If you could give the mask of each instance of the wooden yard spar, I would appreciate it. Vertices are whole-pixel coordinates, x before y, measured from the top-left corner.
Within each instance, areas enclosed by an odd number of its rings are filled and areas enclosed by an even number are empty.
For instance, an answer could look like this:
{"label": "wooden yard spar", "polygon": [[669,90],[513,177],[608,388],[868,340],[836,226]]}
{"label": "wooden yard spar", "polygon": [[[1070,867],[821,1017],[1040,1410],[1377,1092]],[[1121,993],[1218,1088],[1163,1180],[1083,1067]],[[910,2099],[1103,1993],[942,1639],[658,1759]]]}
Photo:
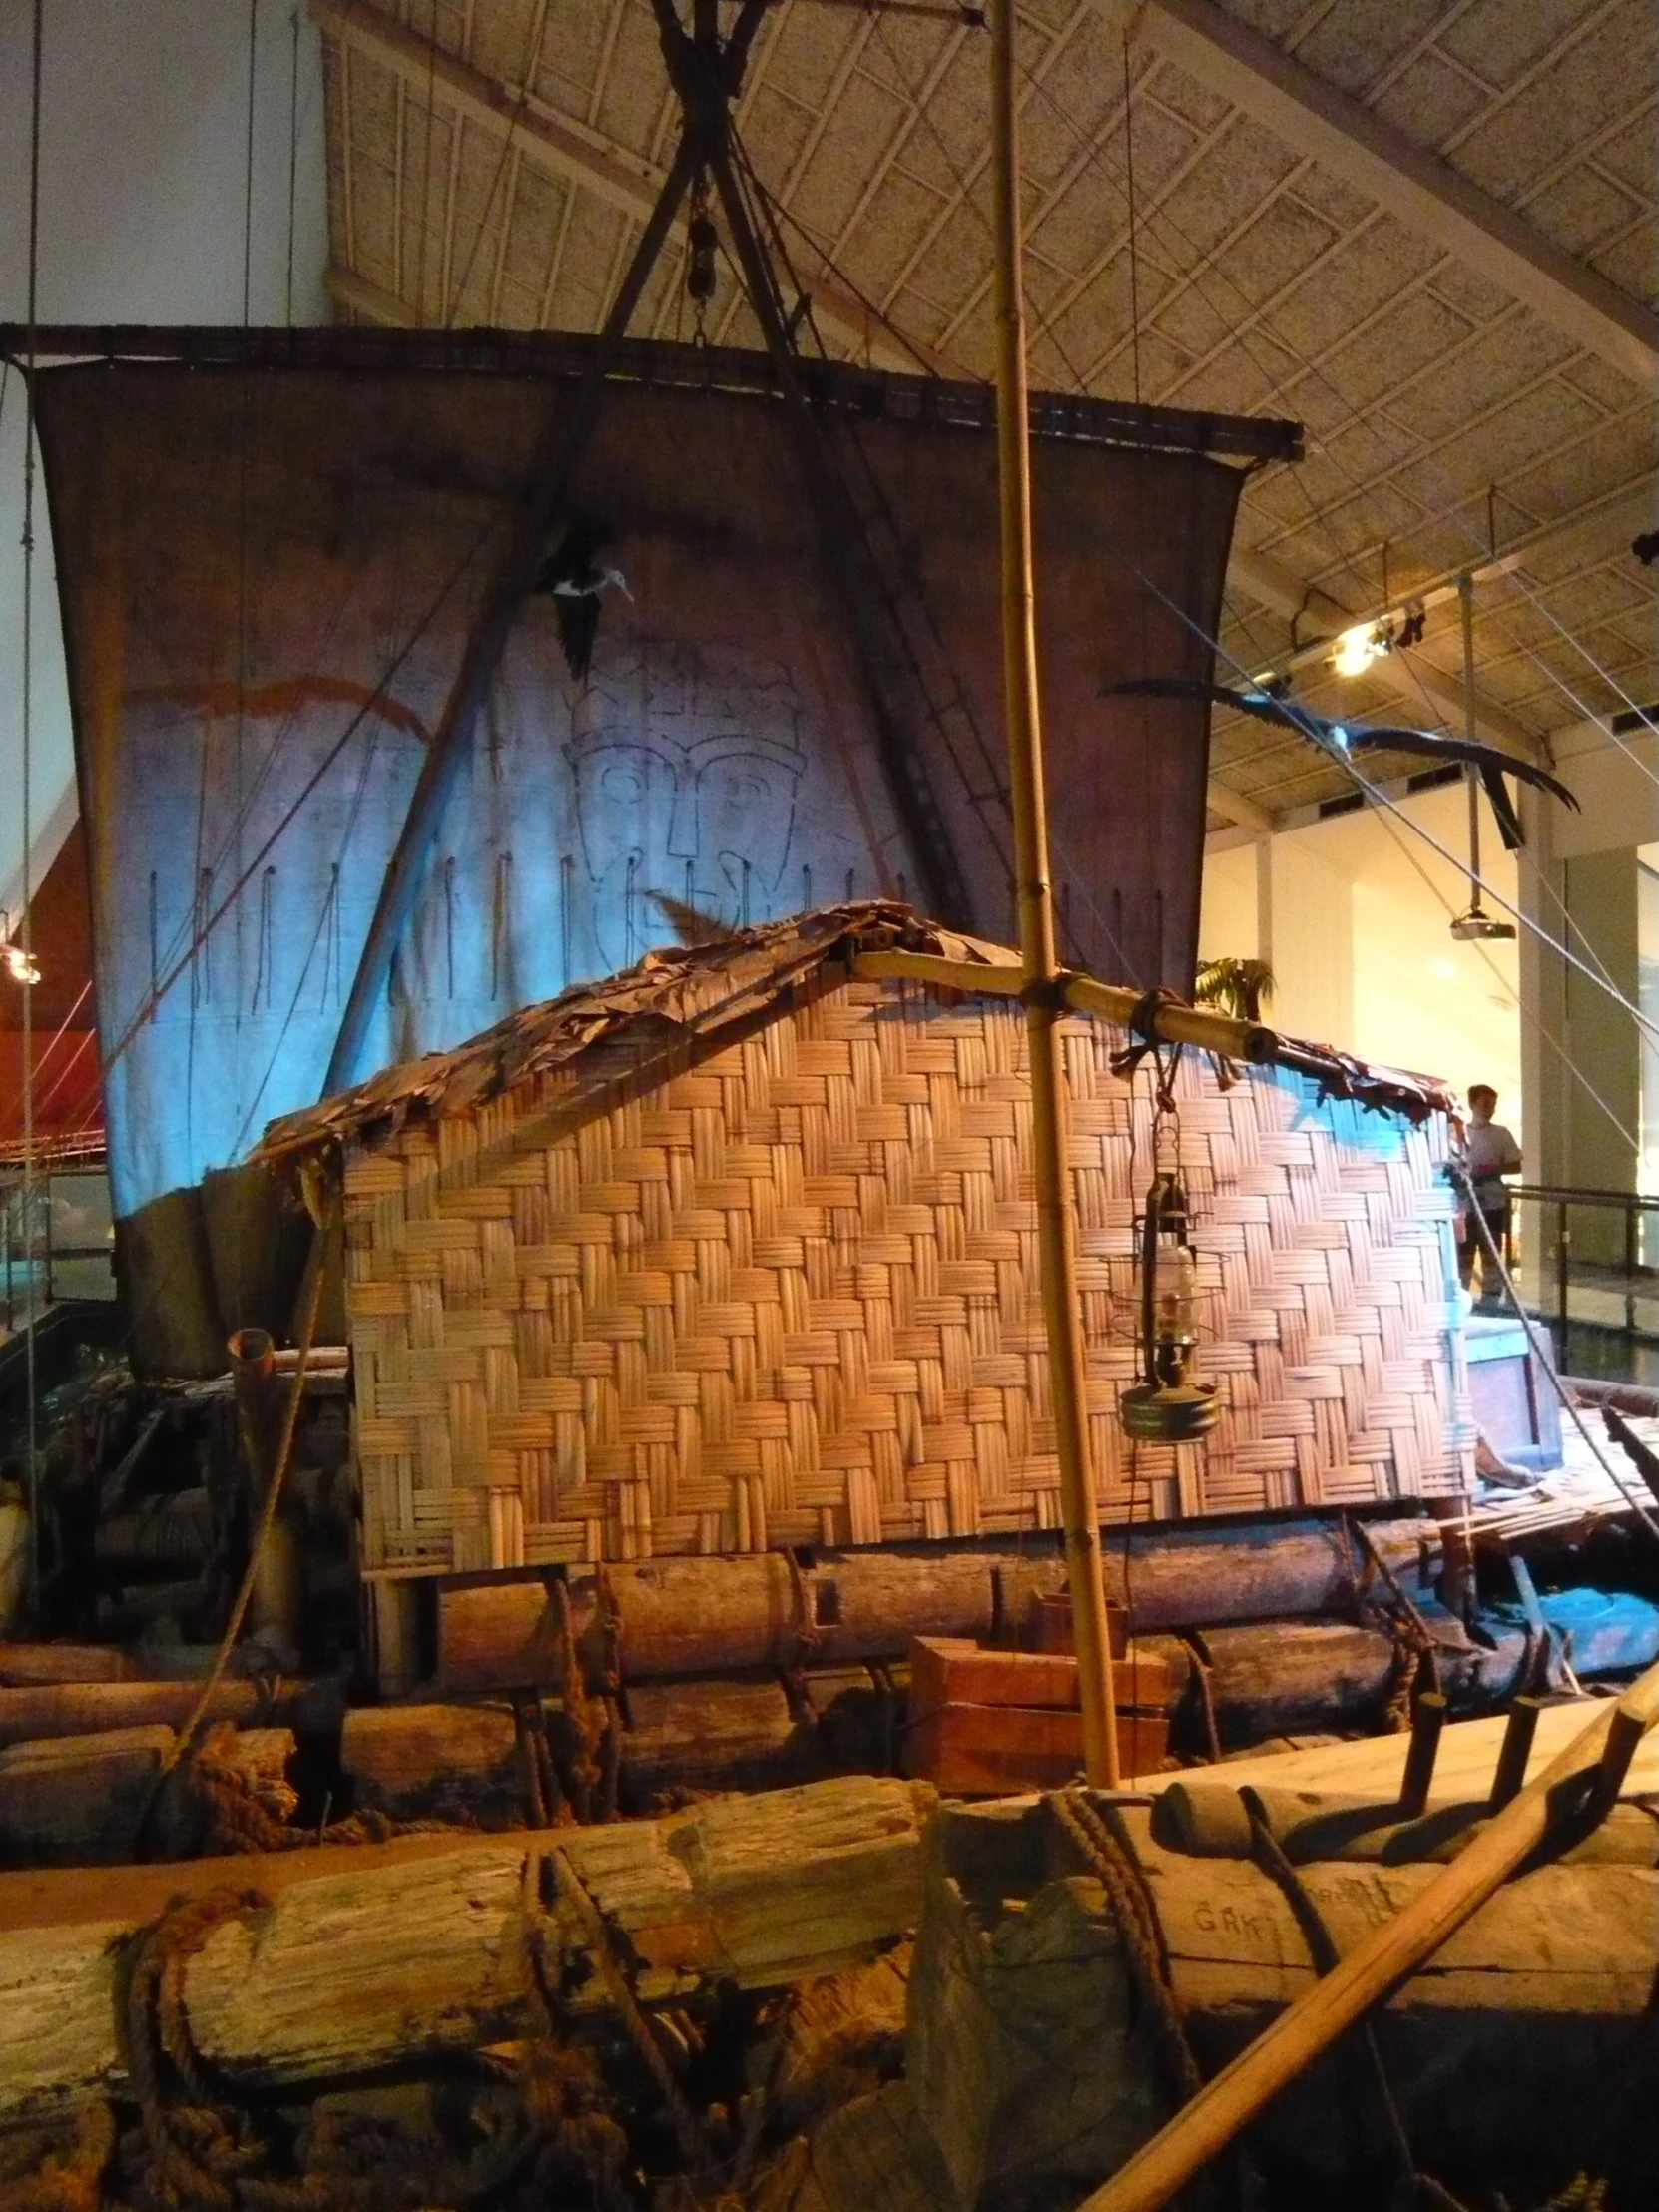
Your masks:
{"label": "wooden yard spar", "polygon": [[993,189],[1004,673],[1020,942],[1027,1018],[1041,1286],[1079,1679],[1085,1772],[1095,1786],[1117,1788],[1120,1774],[1106,1607],[1087,1425],[1085,1366],[1076,1274],[1076,1232],[1068,1174],[1060,1019],[1065,1009],[1065,980],[1059,968],[1049,867],[1036,656],[1024,319],[1022,290],[1013,0],[995,0],[992,12]]}

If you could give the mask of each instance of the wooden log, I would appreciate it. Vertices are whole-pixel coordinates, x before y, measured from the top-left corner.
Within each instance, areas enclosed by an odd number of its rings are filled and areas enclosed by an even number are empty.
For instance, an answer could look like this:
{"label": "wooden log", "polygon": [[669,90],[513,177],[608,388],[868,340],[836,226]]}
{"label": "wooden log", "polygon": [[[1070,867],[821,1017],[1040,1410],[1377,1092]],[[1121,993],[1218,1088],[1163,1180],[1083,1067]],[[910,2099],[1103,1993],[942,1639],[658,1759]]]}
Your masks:
{"label": "wooden log", "polygon": [[[642,1808],[663,1791],[764,1789],[825,1776],[834,1765],[811,1715],[796,1711],[781,1682],[775,1676],[760,1680],[695,1683],[644,1683],[628,1694],[628,1725],[621,1739],[621,1787],[625,1805]],[[820,1678],[817,1690],[827,1699],[834,1693],[830,1679]]]}
{"label": "wooden log", "polygon": [[[866,1669],[818,1669],[801,1680],[807,1707],[800,1706],[778,1677],[637,1685],[630,1691],[620,1746],[619,1803],[625,1813],[648,1813],[665,1791],[777,1788],[841,1772],[891,1771],[900,1738],[901,1692],[877,1689]],[[494,1829],[522,1825],[530,1816],[514,1720],[506,1703],[465,1705],[451,1702],[351,1709],[342,1729],[341,1760],[355,1803],[397,1818],[441,1817]],[[546,1708],[555,1751],[564,1748],[559,1701],[549,1698]]]}
{"label": "wooden log", "polygon": [[[1355,1576],[1365,1571],[1358,1544],[1350,1548],[1340,1521],[1313,1519],[1289,1521],[1252,1521],[1129,1531],[1109,1528],[1102,1537],[1108,1599],[1127,1610],[1131,1634],[1353,1612]],[[1404,1518],[1365,1523],[1370,1541],[1418,1598],[1430,1594],[1419,1564],[1435,1569],[1433,1522]],[[1047,1594],[1063,1587],[1057,1561],[1027,1552],[1000,1561],[1000,1620],[1012,1625],[1023,1619],[1032,1594]]]}
{"label": "wooden log", "polygon": [[[1082,1874],[1055,1878],[1057,1833],[1040,1810],[946,1808],[928,1842],[924,1912],[912,1973],[907,2083],[960,2203],[1070,2203],[1133,2155],[1175,2104],[1101,1884]],[[1551,2186],[1587,2162],[1606,2172],[1609,2073],[1646,2048],[1648,1996],[1659,1961],[1659,1872],[1635,1867],[1549,1867],[1498,1890],[1426,1970],[1405,1977],[1373,2023],[1419,2167],[1460,2184]],[[1249,1861],[1202,1861],[1164,1853],[1152,1842],[1146,1815],[1126,1808],[1120,1818],[1145,1875],[1176,2002],[1202,2065],[1223,2064],[1247,2037],[1316,1986],[1306,1935],[1280,1886]],[[1275,2202],[1337,2201],[1314,2193],[1390,2154],[1385,2115],[1361,2051],[1334,2052],[1263,2116],[1251,2139],[1275,2176]],[[1438,1870],[1316,1864],[1301,1869],[1301,1881],[1341,1953],[1348,1953],[1430,1891]],[[1633,2149],[1652,2166],[1651,2128]]]}
{"label": "wooden log", "polygon": [[[1344,2031],[1443,1946],[1545,1838],[1564,1806],[1595,1784],[1597,1772],[1617,1749],[1622,1757],[1607,1782],[1616,1797],[1636,1744],[1659,1720],[1659,1667],[1590,1719],[1556,1760],[1486,1824],[1449,1866],[1439,1868],[1380,1926],[1374,1921],[1366,1937],[1217,2075],[1087,2203],[1086,2212],[1155,2212]],[[1639,1883],[1638,1870],[1607,1870]]]}
{"label": "wooden log", "polygon": [[[803,1717],[778,1676],[632,1683],[621,1745],[620,1801],[625,1812],[648,1812],[663,1791],[774,1788],[839,1771],[890,1771],[898,1763],[946,1788],[986,1792],[1048,1785],[1069,1779],[1074,1728],[1058,1715],[1030,1723],[1028,1764],[998,1768],[990,1757],[1005,1734],[976,1716],[983,1699],[958,1699],[950,1723],[934,1725],[930,1750],[925,1712],[904,1719],[893,1691],[878,1686],[866,1669],[815,1667],[800,1680],[814,1718]],[[341,1757],[361,1802],[402,1819],[437,1813],[494,1828],[527,1818],[509,1708],[425,1702],[354,1710],[346,1717]],[[1372,1726],[1380,1715],[1396,1666],[1391,1642],[1379,1631],[1332,1623],[1291,1624],[1212,1631],[1209,1682],[1224,1742],[1245,1744],[1318,1726]],[[1146,1709],[1146,1725],[1125,1734],[1136,1772],[1155,1774],[1164,1752],[1167,1727],[1191,1696],[1188,1650],[1172,1637],[1137,1638],[1118,1667],[1122,1697]],[[986,1667],[1073,1682],[1076,1663],[1059,1655],[993,1654]]]}
{"label": "wooden log", "polygon": [[[1489,1809],[1485,1800],[1440,1805],[1416,1819],[1401,1819],[1397,1801],[1248,1786],[1290,1863],[1337,1860],[1386,1863],[1445,1862],[1456,1856]],[[1204,1779],[1191,1777],[1176,1781],[1157,1794],[1153,1819],[1153,1838],[1165,1849],[1192,1857],[1248,1859],[1253,1855],[1254,1839],[1245,1793],[1227,1785],[1225,1768]],[[1590,1835],[1559,1856],[1562,1864],[1624,1864],[1649,1867],[1659,1864],[1659,1823],[1635,1805],[1617,1805]]]}
{"label": "wooden log", "polygon": [[[738,1557],[673,1559],[613,1566],[607,1571],[622,1619],[622,1664],[629,1681],[813,1664],[830,1665],[903,1656],[912,1619],[918,1633],[989,1634],[997,1611],[992,1558],[984,1553],[895,1554],[835,1554],[795,1575],[782,1552]],[[541,1581],[517,1581],[439,1590],[437,1686],[447,1691],[560,1684],[562,1667],[555,1610]],[[579,1578],[571,1592],[576,1624],[590,1666],[600,1659],[597,1599],[592,1578]]]}
{"label": "wooden log", "polygon": [[[51,1737],[103,1733],[113,1729],[157,1725],[181,1727],[194,1712],[201,1693],[201,1683],[189,1681],[79,1682],[0,1688],[0,1746]],[[246,1727],[270,1720],[319,1729],[337,1721],[342,1703],[338,1684],[326,1679],[313,1682],[282,1680],[273,1687],[245,1680],[225,1680],[215,1687],[203,1721],[229,1720]]]}
{"label": "wooden log", "polygon": [[10,1866],[108,1863],[134,1857],[138,1826],[175,1735],[171,1727],[150,1725],[21,1744],[0,1751],[0,1863]]}
{"label": "wooden log", "polygon": [[18,1687],[78,1682],[117,1682],[149,1679],[145,1666],[114,1645],[69,1643],[0,1642],[0,1686]]}
{"label": "wooden log", "polygon": [[[899,1553],[873,1550],[819,1552],[795,1574],[784,1553],[613,1564],[607,1574],[622,1618],[622,1665],[629,1681],[801,1664],[834,1665],[901,1659],[911,1635],[1014,1638],[1035,1602],[1065,1589],[1065,1566],[1058,1547],[1022,1553],[984,1545]],[[1105,1548],[1108,1597],[1119,1606],[1133,1596],[1133,1626],[1140,1632],[1352,1610],[1355,1563],[1337,1523],[1310,1521],[1137,1532],[1127,1562],[1117,1537]],[[561,1664],[556,1614],[539,1577],[440,1587],[437,1593],[437,1687],[450,1693],[559,1683]],[[1431,1522],[1399,1520],[1367,1524],[1372,1541],[1397,1572],[1417,1585],[1420,1548],[1434,1539]],[[571,1591],[576,1628],[590,1666],[601,1660],[597,1597],[591,1576],[577,1571]]]}
{"label": "wooden log", "polygon": [[512,1711],[503,1705],[412,1704],[349,1709],[342,1726],[340,1764],[349,1784],[353,1809],[377,1811],[394,1818],[436,1818],[470,1821],[487,1830],[525,1825],[526,1805],[518,1754],[518,1738]]}
{"label": "wooden log", "polygon": [[[1278,1748],[1228,1760],[1220,1772],[1184,1779],[1224,1782],[1232,1790],[1247,1782],[1261,1788],[1396,1801],[1401,1783],[1408,1739],[1401,1733],[1344,1742],[1327,1740],[1307,1748]],[[1483,1800],[1489,1795],[1508,1724],[1502,1714],[1451,1723],[1444,1732],[1430,1792],[1430,1806]],[[1599,1700],[1581,1699],[1546,1703],[1539,1713],[1527,1769],[1529,1778],[1541,1772],[1600,1705]],[[1659,1740],[1650,1738],[1639,1747],[1622,1794],[1628,1797],[1659,1794]],[[1182,1776],[1144,1777],[1141,1788],[1154,1792],[1177,1785]]]}
{"label": "wooden log", "polygon": [[[169,1727],[151,1725],[18,1744],[0,1751],[0,1863],[11,1867],[119,1864],[134,1858],[141,1824],[175,1737]],[[289,1815],[297,1801],[284,1776],[296,1742],[287,1729],[229,1731],[214,1747],[216,1763],[239,1774],[243,1784],[278,1819]],[[204,1822],[185,1773],[172,1777],[150,1823],[152,1852],[182,1854],[195,1850]]]}
{"label": "wooden log", "polygon": [[161,1902],[201,1898],[229,1884],[258,1898],[218,1926],[178,1972],[190,2042],[210,2066],[241,2089],[278,2089],[413,2064],[535,2027],[534,1975],[557,1994],[573,2020],[605,2015],[609,2001],[594,1962],[595,1928],[602,1926],[642,2004],[676,2004],[715,1984],[774,1989],[868,1959],[915,1924],[920,1904],[920,1830],[937,1802],[925,1785],[850,1777],[757,1798],[722,1798],[670,1819],[438,1846],[308,1850],[264,1861],[207,1862],[150,1871],[137,1900],[83,1893],[88,1919],[64,1921],[76,1893],[45,1891],[46,1878],[0,1877],[0,2123],[45,2115],[123,2084],[117,2012],[124,1946]]}

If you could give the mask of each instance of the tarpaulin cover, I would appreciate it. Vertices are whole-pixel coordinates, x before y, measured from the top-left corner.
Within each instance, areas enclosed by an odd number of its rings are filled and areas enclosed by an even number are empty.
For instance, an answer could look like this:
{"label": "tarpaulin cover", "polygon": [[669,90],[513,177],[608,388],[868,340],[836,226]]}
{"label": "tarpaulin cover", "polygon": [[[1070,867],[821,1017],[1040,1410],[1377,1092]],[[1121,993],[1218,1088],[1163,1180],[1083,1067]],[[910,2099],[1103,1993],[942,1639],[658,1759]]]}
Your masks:
{"label": "tarpaulin cover", "polygon": [[[65,617],[89,848],[111,1166],[119,1215],[245,1156],[268,1120],[317,1098],[385,867],[532,460],[571,382],[397,366],[383,369],[235,370],[125,361],[43,371],[39,416]],[[627,588],[605,596],[589,681],[570,676],[549,596],[526,597],[356,1072],[457,1043],[523,1004],[624,966],[672,935],[656,892],[738,924],[851,897],[919,895],[936,856],[908,849],[866,683],[829,573],[786,408],[757,393],[614,385],[570,492],[570,516],[603,525]],[[1195,954],[1207,761],[1202,706],[1102,698],[1105,686],[1137,674],[1207,676],[1239,474],[1205,458],[1054,439],[1034,450],[1039,626],[1055,878],[1072,958],[1112,980],[1186,986]],[[1012,933],[1002,736],[995,440],[978,429],[840,418],[829,432],[880,550],[925,714],[913,734],[972,910],[943,917],[996,938]]]}

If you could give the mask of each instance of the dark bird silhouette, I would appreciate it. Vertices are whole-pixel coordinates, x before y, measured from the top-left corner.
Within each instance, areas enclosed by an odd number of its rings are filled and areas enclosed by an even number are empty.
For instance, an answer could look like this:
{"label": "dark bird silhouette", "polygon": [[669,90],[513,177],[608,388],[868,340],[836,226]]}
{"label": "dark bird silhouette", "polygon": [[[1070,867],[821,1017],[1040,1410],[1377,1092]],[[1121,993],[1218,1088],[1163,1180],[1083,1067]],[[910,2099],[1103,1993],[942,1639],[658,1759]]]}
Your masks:
{"label": "dark bird silhouette", "polygon": [[632,598],[621,570],[601,563],[598,556],[612,543],[612,534],[606,526],[578,522],[570,527],[557,548],[543,560],[528,590],[551,597],[563,651],[572,677],[583,683],[587,678],[604,598],[609,591],[620,590],[625,597]]}
{"label": "dark bird silhouette", "polygon": [[1103,696],[1132,696],[1210,701],[1291,730],[1340,760],[1365,750],[1395,750],[1431,759],[1471,763],[1481,778],[1506,848],[1515,851],[1523,841],[1520,821],[1503,779],[1507,775],[1550,793],[1576,812],[1580,805],[1568,788],[1535,764],[1474,740],[1408,727],[1343,722],[1323,717],[1267,691],[1171,678],[1143,678],[1107,687]]}

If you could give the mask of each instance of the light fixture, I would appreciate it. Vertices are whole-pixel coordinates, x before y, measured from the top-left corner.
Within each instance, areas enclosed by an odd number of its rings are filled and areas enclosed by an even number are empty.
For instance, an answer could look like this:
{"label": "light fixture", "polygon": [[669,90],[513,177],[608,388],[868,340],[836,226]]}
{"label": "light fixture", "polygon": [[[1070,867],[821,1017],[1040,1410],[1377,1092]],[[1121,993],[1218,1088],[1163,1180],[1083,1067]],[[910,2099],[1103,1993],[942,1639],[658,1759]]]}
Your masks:
{"label": "light fixture", "polygon": [[40,982],[40,970],[37,962],[28,950],[0,936],[0,965],[10,980],[20,985],[34,985]]}
{"label": "light fixture", "polygon": [[1372,663],[1390,650],[1391,642],[1386,632],[1375,623],[1357,626],[1341,634],[1336,641],[1330,664],[1335,673],[1346,678],[1355,678],[1363,675]]}
{"label": "light fixture", "polygon": [[1215,1385],[1195,1382],[1197,1267],[1189,1237],[1186,1193],[1177,1172],[1157,1172],[1147,1198],[1142,1234],[1140,1344],[1142,1382],[1122,1392],[1119,1412],[1126,1432],[1137,1441],[1172,1443],[1198,1440],[1216,1425],[1221,1409]]}

